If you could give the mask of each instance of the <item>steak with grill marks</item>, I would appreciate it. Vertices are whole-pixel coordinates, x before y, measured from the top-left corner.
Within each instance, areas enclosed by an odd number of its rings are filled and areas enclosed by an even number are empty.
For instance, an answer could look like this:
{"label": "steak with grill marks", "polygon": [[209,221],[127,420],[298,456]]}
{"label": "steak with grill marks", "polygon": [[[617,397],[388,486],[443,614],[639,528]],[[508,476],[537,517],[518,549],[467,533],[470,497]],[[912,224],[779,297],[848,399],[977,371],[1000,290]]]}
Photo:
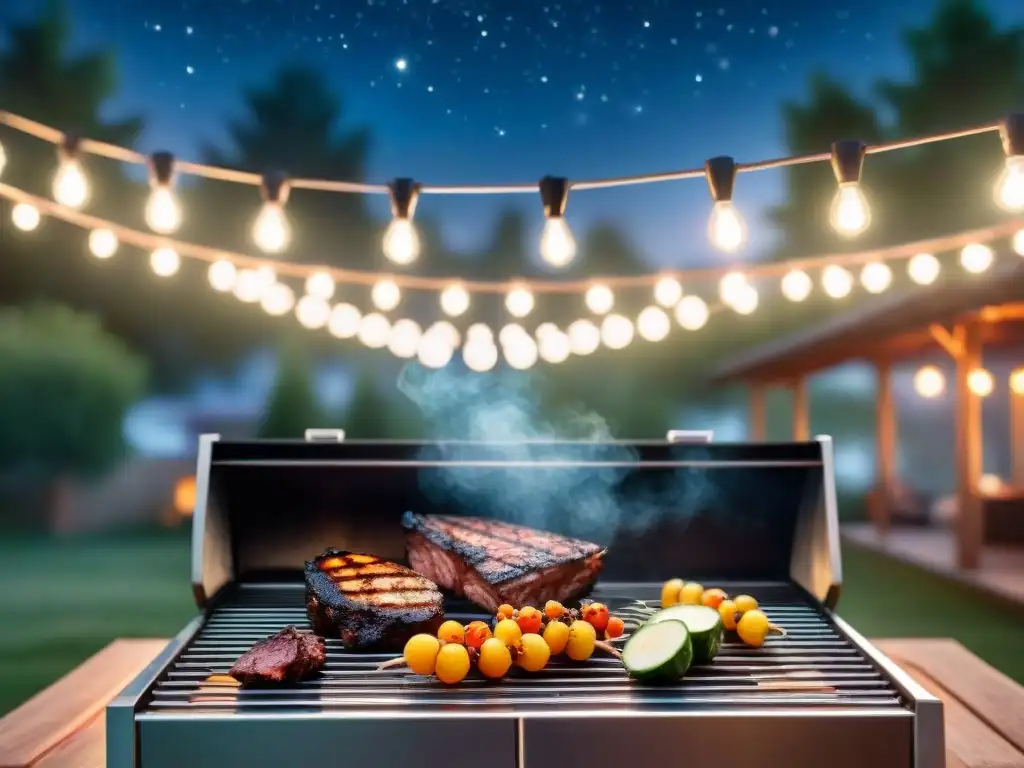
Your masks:
{"label": "steak with grill marks", "polygon": [[323,638],[308,632],[301,632],[293,626],[289,626],[276,634],[256,643],[237,660],[228,673],[242,684],[292,682],[304,679],[321,670],[326,662],[326,646]]}
{"label": "steak with grill marks", "polygon": [[601,569],[605,550],[597,544],[507,523],[476,518],[435,515],[427,516],[406,512],[402,520],[406,533],[407,554],[411,566],[443,587],[493,612],[504,602],[520,608],[527,605],[542,606],[547,600],[556,600],[563,603],[582,596],[592,587]]}
{"label": "steak with grill marks", "polygon": [[443,598],[436,584],[412,570],[372,555],[336,550],[327,551],[305,565],[307,613],[315,631],[324,637],[339,637],[345,647],[350,649],[401,650],[409,637],[422,632],[435,633],[443,620]]}

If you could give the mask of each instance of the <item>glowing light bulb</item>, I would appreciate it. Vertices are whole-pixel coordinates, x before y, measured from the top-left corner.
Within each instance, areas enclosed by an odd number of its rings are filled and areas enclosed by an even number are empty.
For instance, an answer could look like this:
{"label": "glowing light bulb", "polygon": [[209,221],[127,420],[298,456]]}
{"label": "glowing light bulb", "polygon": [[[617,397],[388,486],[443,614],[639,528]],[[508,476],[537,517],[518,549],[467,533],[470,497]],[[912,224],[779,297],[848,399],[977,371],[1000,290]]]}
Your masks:
{"label": "glowing light bulb", "polygon": [[619,314],[611,314],[606,316],[602,322],[600,331],[602,341],[606,347],[616,350],[625,348],[632,342],[634,335],[634,326],[629,319]]}
{"label": "glowing light bulb", "polygon": [[984,369],[974,369],[968,374],[967,381],[968,387],[972,393],[980,397],[987,397],[994,391],[994,380],[992,374]]}
{"label": "glowing light bulb", "polygon": [[645,340],[653,342],[661,341],[667,337],[671,329],[670,317],[658,306],[648,306],[640,312],[636,324],[637,333]]}
{"label": "glowing light bulb", "polygon": [[536,338],[540,339],[547,335],[558,331],[559,330],[557,325],[551,322],[543,322],[536,328],[535,333]]}
{"label": "glowing light bulb", "polygon": [[655,284],[654,291],[654,297],[656,302],[662,306],[668,308],[676,306],[683,296],[683,290],[679,281],[671,277],[663,277]]}
{"label": "glowing light bulb", "polygon": [[357,335],[360,342],[369,348],[374,349],[382,348],[388,345],[391,333],[391,325],[389,320],[383,315],[379,313],[369,313],[362,318]]}
{"label": "glowing light bulb", "polygon": [[803,302],[810,294],[813,287],[813,283],[811,277],[803,270],[795,269],[788,272],[781,280],[781,290],[784,297],[793,302]]}
{"label": "glowing light bulb", "polygon": [[7,155],[2,143],[0,143],[0,176],[2,174],[7,162]]}
{"label": "glowing light bulb", "polygon": [[1009,381],[1010,390],[1014,394],[1020,396],[1024,396],[1024,368],[1020,368],[1012,372]]}
{"label": "glowing light bulb", "polygon": [[567,332],[570,352],[575,355],[586,356],[596,351],[601,341],[600,329],[589,319],[579,319],[568,325]]}
{"label": "glowing light bulb", "polygon": [[529,336],[522,326],[516,323],[509,323],[502,327],[498,335],[498,341],[503,346],[509,345],[522,336]]}
{"label": "glowing light bulb", "polygon": [[1011,156],[1006,158],[1004,168],[996,184],[995,191],[996,201],[999,206],[1008,211],[1019,211],[1024,209],[1024,156]]}
{"label": "glowing light bulb", "polygon": [[295,306],[296,317],[301,325],[310,330],[322,329],[329,321],[332,311],[328,302],[324,300],[307,294],[300,299]]}
{"label": "glowing light bulb", "polygon": [[511,315],[518,318],[526,317],[534,308],[535,302],[533,294],[524,286],[517,286],[508,292],[505,301],[506,308]]}
{"label": "glowing light bulb", "polygon": [[422,334],[422,330],[418,323],[410,319],[400,319],[392,325],[388,343],[388,347],[392,354],[399,358],[408,359],[416,356]]}
{"label": "glowing light bulb", "polygon": [[934,255],[927,253],[922,253],[916,255],[910,259],[907,266],[908,276],[916,283],[920,285],[929,285],[935,282],[940,274],[941,268],[940,262]]}
{"label": "glowing light bulb", "polygon": [[483,323],[475,323],[468,328],[466,332],[466,339],[467,343],[478,341],[486,342],[492,344],[494,341],[494,335],[492,329],[487,325]]}
{"label": "glowing light bulb", "polygon": [[256,303],[260,301],[270,286],[264,275],[257,269],[243,269],[238,271],[234,286],[234,294],[237,299],[245,303]]}
{"label": "glowing light bulb", "polygon": [[208,270],[208,280],[212,288],[219,292],[230,292],[234,287],[238,278],[238,270],[232,262],[225,260],[220,260],[211,264]]}
{"label": "glowing light bulb", "polygon": [[447,286],[440,295],[440,304],[443,312],[448,315],[454,317],[462,315],[469,309],[470,303],[470,296],[464,287],[458,284]]}
{"label": "glowing light bulb", "polygon": [[1011,241],[1011,249],[1018,255],[1024,257],[1024,228],[1015,233]]}
{"label": "glowing light bulb", "polygon": [[860,276],[860,281],[863,286],[869,293],[876,294],[882,293],[891,285],[893,277],[891,268],[883,262],[872,262],[865,265],[862,270]]}
{"label": "glowing light bulb", "polygon": [[68,159],[61,162],[53,181],[53,197],[59,204],[76,209],[82,207],[88,199],[90,190],[88,181],[80,163],[77,159]]}
{"label": "glowing light bulb", "polygon": [[722,277],[719,283],[719,295],[724,304],[731,306],[734,302],[744,291],[748,284],[746,276],[742,273],[733,271],[728,273]]}
{"label": "glowing light bulb", "polygon": [[559,331],[548,334],[540,339],[538,345],[539,354],[542,359],[549,363],[556,364],[563,362],[568,358],[572,350],[570,340],[567,333]]}
{"label": "glowing light bulb", "polygon": [[941,395],[945,390],[946,383],[945,378],[941,370],[934,366],[924,366],[916,372],[913,380],[914,388],[918,395],[924,398],[931,399],[935,398]]}
{"label": "glowing light bulb", "polygon": [[279,253],[287,247],[291,238],[290,226],[282,206],[278,203],[272,202],[265,202],[253,225],[252,232],[252,238],[258,248],[267,253]]}
{"label": "glowing light bulb", "polygon": [[91,231],[89,235],[88,242],[89,249],[93,256],[99,259],[106,259],[110,258],[117,252],[119,245],[118,239],[113,231],[103,228],[99,228]]}
{"label": "glowing light bulb", "polygon": [[577,252],[577,245],[570,228],[563,217],[553,217],[546,220],[540,242],[540,250],[542,258],[550,265],[556,267],[565,267],[574,260]]}
{"label": "glowing light bulb", "polygon": [[960,262],[962,267],[968,272],[974,274],[979,274],[988,270],[994,262],[994,253],[988,246],[981,244],[973,243],[968,245],[963,248],[960,254]]}
{"label": "glowing light bulb", "polygon": [[27,203],[17,203],[12,210],[12,222],[17,229],[28,232],[33,231],[40,225],[41,217],[39,210],[33,206]]}
{"label": "glowing light bulb", "polygon": [[401,299],[401,292],[399,287],[394,281],[387,279],[383,279],[374,284],[371,294],[371,299],[374,305],[379,309],[386,312],[395,309],[398,305]]}
{"label": "glowing light bulb", "polygon": [[176,196],[171,188],[161,185],[153,188],[146,203],[145,212],[145,218],[147,225],[154,231],[161,234],[171,234],[179,229],[182,221],[182,212]]}
{"label": "glowing light bulb", "polygon": [[435,322],[428,330],[428,333],[432,333],[437,336],[445,340],[445,343],[453,349],[458,348],[461,343],[461,338],[458,329],[451,323],[445,320]]}
{"label": "glowing light bulb", "polygon": [[305,282],[305,292],[309,295],[322,299],[326,301],[331,299],[334,295],[336,289],[335,282],[332,276],[326,272],[322,271],[318,271],[310,274]]}
{"label": "glowing light bulb", "polygon": [[585,302],[587,307],[595,314],[602,315],[608,313],[612,308],[614,304],[614,295],[610,288],[602,284],[598,284],[590,287],[585,294]]}
{"label": "glowing light bulb", "polygon": [[738,210],[731,201],[718,201],[713,206],[708,225],[708,237],[712,244],[720,250],[730,253],[737,252],[745,242],[747,236],[745,223]]}
{"label": "glowing light bulb", "polygon": [[412,221],[407,218],[395,218],[390,223],[384,235],[382,247],[385,256],[394,263],[403,266],[411,264],[419,257],[421,248],[419,235]]}
{"label": "glowing light bulb", "polygon": [[821,276],[823,289],[828,296],[835,299],[839,299],[844,298],[851,293],[854,283],[853,276],[844,268],[837,265],[830,265],[824,269]]}
{"label": "glowing light bulb", "polygon": [[703,299],[695,295],[690,295],[682,298],[675,308],[675,317],[680,326],[687,330],[694,331],[703,327],[709,319],[709,308]]}
{"label": "glowing light bulb", "polygon": [[754,286],[747,284],[738,292],[731,306],[734,311],[742,315],[750,315],[756,310],[759,304],[759,294]]}
{"label": "glowing light bulb", "polygon": [[295,305],[295,295],[292,289],[288,285],[281,283],[274,283],[265,292],[261,300],[261,305],[265,312],[272,316],[282,316],[290,312]]}
{"label": "glowing light bulb", "polygon": [[525,370],[531,368],[538,360],[538,344],[526,333],[519,336],[514,337],[510,343],[503,346],[503,353],[506,361],[510,367],[519,370]]}
{"label": "glowing light bulb", "polygon": [[463,349],[463,359],[468,368],[476,372],[486,372],[492,369],[496,365],[498,357],[498,350],[492,342],[481,339],[468,340]]}
{"label": "glowing light bulb", "polygon": [[841,235],[849,237],[861,234],[869,227],[871,219],[870,208],[866,197],[858,182],[847,182],[839,185],[830,208],[830,222],[834,229]]}
{"label": "glowing light bulb", "polygon": [[333,307],[327,325],[329,333],[333,336],[340,339],[347,339],[355,337],[359,331],[362,315],[358,308],[348,303],[339,303]]}
{"label": "glowing light bulb", "polygon": [[430,328],[421,338],[417,350],[417,358],[422,365],[428,368],[439,369],[447,365],[454,353],[454,345],[450,344],[443,331],[438,331],[436,325]]}
{"label": "glowing light bulb", "polygon": [[150,265],[153,272],[160,277],[168,277],[172,276],[178,272],[180,268],[180,258],[178,253],[174,250],[168,247],[165,247],[154,250],[151,254],[150,259]]}

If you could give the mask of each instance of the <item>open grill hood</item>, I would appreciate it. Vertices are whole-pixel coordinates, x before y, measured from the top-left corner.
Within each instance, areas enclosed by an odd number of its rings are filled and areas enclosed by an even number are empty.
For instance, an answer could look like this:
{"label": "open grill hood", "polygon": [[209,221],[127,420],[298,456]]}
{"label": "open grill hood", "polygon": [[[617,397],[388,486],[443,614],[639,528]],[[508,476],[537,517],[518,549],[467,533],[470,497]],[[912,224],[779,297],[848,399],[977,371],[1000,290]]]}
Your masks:
{"label": "open grill hood", "polygon": [[[942,768],[944,755],[941,705],[831,612],[839,595],[840,566],[830,439],[788,444],[606,443],[402,443],[267,441],[233,443],[208,436],[201,439],[193,536],[193,588],[203,612],[108,709],[108,767],[143,768],[298,765],[354,761],[369,766],[547,768],[644,761],[657,765],[818,768]],[[618,661],[596,656],[585,665],[555,661],[539,675],[515,674],[498,684],[470,678],[453,688],[400,670],[376,672],[375,665],[387,656],[346,652],[330,637],[325,674],[305,683],[268,689],[240,689],[221,677],[252,643],[290,624],[307,628],[301,572],[303,562],[330,546],[405,560],[400,516],[408,510],[500,518],[596,541],[610,548],[594,597],[625,617],[639,599],[655,605],[662,580],[678,575],[758,597],[771,620],[789,632],[758,650],[727,642],[713,666],[694,669],[680,685],[645,688],[629,680]],[[445,614],[462,622],[488,617],[465,601],[449,600]]]}

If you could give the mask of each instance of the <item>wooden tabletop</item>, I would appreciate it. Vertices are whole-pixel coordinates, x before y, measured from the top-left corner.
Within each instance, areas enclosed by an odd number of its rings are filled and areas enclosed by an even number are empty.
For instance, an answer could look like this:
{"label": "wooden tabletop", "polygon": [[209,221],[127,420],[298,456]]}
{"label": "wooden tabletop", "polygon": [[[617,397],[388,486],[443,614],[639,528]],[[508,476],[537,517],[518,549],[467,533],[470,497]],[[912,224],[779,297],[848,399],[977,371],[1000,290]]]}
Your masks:
{"label": "wooden tabletop", "polygon": [[[60,680],[0,720],[0,768],[105,768],[105,732],[104,709],[107,703],[157,655],[167,641],[154,639],[118,639]],[[895,639],[872,641],[925,688],[944,701],[947,768],[1024,768],[1024,688],[969,652],[956,641],[944,639]]]}

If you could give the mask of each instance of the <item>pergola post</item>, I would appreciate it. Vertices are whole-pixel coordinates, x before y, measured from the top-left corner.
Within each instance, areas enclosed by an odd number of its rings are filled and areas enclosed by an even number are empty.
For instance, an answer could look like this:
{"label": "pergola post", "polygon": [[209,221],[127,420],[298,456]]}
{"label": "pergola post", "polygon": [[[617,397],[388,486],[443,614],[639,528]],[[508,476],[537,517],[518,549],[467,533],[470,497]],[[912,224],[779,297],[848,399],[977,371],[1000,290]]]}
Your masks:
{"label": "pergola post", "polygon": [[984,521],[982,504],[978,494],[978,486],[982,473],[982,427],[981,398],[972,392],[969,383],[970,373],[981,366],[981,326],[973,322],[956,327],[955,335],[961,343],[956,362],[956,465],[958,510],[957,515],[957,557],[959,568],[974,569],[979,566],[983,542]]}
{"label": "pergola post", "polygon": [[877,382],[876,419],[876,483],[873,513],[878,534],[884,535],[890,530],[892,506],[897,479],[896,426],[895,400],[893,390],[891,364],[887,359],[876,362]]}
{"label": "pergola post", "polygon": [[810,439],[809,403],[806,382],[806,377],[801,376],[793,382],[792,388],[793,394],[793,438],[797,441],[806,441]]}
{"label": "pergola post", "polygon": [[766,398],[767,388],[764,382],[754,380],[749,383],[748,439],[760,442],[766,440],[767,430]]}

